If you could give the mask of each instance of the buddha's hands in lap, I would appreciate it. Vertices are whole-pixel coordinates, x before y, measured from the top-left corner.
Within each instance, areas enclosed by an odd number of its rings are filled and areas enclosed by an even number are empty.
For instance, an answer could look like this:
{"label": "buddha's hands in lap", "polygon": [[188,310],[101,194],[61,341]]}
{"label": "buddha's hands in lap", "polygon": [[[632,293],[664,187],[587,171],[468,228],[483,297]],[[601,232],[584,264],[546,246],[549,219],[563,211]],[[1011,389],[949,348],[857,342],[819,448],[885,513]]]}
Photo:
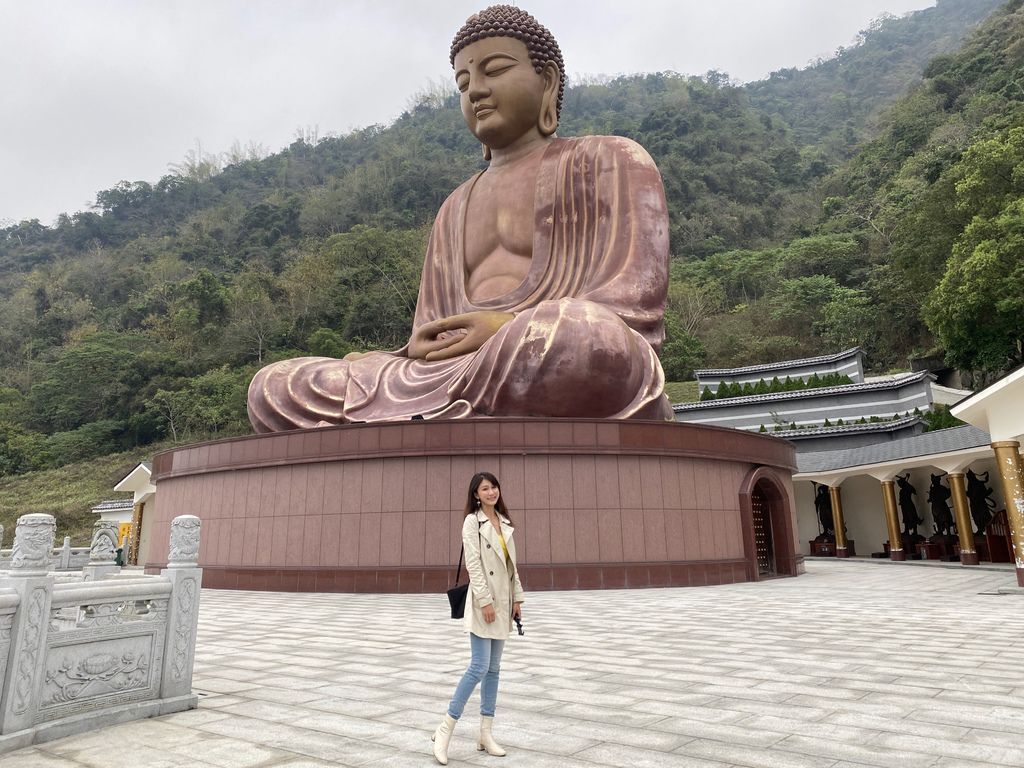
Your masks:
{"label": "buddha's hands in lap", "polygon": [[452,316],[424,324],[417,329],[410,340],[408,354],[409,358],[430,361],[445,360],[476,351],[495,335],[499,329],[515,317],[512,313],[492,311],[478,311]]}

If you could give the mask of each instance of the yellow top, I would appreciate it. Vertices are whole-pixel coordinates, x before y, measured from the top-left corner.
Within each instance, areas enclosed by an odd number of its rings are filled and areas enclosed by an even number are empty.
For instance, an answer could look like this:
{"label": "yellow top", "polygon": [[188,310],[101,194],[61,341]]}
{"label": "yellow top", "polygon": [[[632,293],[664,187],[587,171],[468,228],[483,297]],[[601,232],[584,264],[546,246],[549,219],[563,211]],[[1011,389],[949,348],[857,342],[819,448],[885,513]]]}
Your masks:
{"label": "yellow top", "polygon": [[499,537],[501,545],[505,555],[507,565],[510,571],[512,570],[513,566],[506,542],[504,538],[503,534],[499,528]]}

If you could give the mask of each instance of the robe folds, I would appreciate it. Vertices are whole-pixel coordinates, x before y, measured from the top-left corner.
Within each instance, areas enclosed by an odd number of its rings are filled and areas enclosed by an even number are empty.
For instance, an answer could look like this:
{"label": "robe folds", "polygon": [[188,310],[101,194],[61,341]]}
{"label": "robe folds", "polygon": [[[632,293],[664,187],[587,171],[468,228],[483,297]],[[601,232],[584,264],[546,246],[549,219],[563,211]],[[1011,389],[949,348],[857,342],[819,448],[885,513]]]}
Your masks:
{"label": "robe folds", "polygon": [[500,297],[472,303],[467,296],[464,250],[465,214],[478,174],[456,189],[443,204],[434,223],[426,253],[413,327],[457,314],[483,310],[510,312],[517,315],[476,351],[445,361],[410,360],[406,347],[394,352],[375,352],[353,361],[311,357],[282,361],[263,368],[249,385],[249,418],[258,433],[345,423],[437,418],[524,416],[672,419],[672,411],[663,393],[664,375],[657,357],[663,338],[663,313],[668,281],[668,218],[663,186],[657,167],[644,149],[627,138],[594,136],[551,140],[542,157],[536,185],[533,252],[529,271],[519,287]]}

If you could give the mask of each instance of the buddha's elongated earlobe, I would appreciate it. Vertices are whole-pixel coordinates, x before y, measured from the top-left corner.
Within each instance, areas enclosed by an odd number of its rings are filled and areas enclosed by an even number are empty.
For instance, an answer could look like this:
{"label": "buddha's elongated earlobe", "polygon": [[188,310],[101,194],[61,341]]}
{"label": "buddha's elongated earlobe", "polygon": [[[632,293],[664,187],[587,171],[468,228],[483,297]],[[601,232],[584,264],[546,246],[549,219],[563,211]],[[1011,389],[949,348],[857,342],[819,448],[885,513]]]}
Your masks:
{"label": "buddha's elongated earlobe", "polygon": [[548,62],[540,74],[544,78],[545,86],[540,115],[538,119],[538,129],[542,135],[549,136],[555,133],[558,123],[558,97],[561,80],[561,74],[557,66],[552,62]]}
{"label": "buddha's elongated earlobe", "polygon": [[482,150],[483,159],[488,162],[491,160],[491,152],[490,148],[485,144],[481,144]]}

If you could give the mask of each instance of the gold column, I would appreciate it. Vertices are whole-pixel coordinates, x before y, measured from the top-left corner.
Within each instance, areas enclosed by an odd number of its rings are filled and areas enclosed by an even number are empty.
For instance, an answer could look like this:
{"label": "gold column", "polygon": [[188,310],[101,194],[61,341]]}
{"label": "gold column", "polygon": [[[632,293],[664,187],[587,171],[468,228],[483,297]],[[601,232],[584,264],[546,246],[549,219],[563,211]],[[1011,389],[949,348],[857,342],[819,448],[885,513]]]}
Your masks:
{"label": "gold column", "polygon": [[950,473],[948,477],[950,486],[960,547],[960,560],[963,565],[979,565],[979,559],[976,549],[973,529],[966,492],[964,473]]}
{"label": "gold column", "polygon": [[897,512],[897,503],[895,491],[895,484],[893,480],[886,480],[881,482],[884,507],[888,531],[890,548],[890,560],[895,561],[906,561],[906,554],[903,548],[902,534]]}
{"label": "gold column", "polygon": [[144,502],[134,504],[127,558],[125,560],[126,565],[138,565],[138,559]]}
{"label": "gold column", "polygon": [[1015,561],[1018,585],[1024,587],[1024,480],[1019,450],[1020,444],[1017,440],[993,442],[991,445],[996,456],[997,468],[1001,478]]}
{"label": "gold column", "polygon": [[833,520],[835,529],[836,549],[836,558],[845,558],[849,557],[841,499],[841,491],[839,486],[830,486],[829,491],[833,515]]}

